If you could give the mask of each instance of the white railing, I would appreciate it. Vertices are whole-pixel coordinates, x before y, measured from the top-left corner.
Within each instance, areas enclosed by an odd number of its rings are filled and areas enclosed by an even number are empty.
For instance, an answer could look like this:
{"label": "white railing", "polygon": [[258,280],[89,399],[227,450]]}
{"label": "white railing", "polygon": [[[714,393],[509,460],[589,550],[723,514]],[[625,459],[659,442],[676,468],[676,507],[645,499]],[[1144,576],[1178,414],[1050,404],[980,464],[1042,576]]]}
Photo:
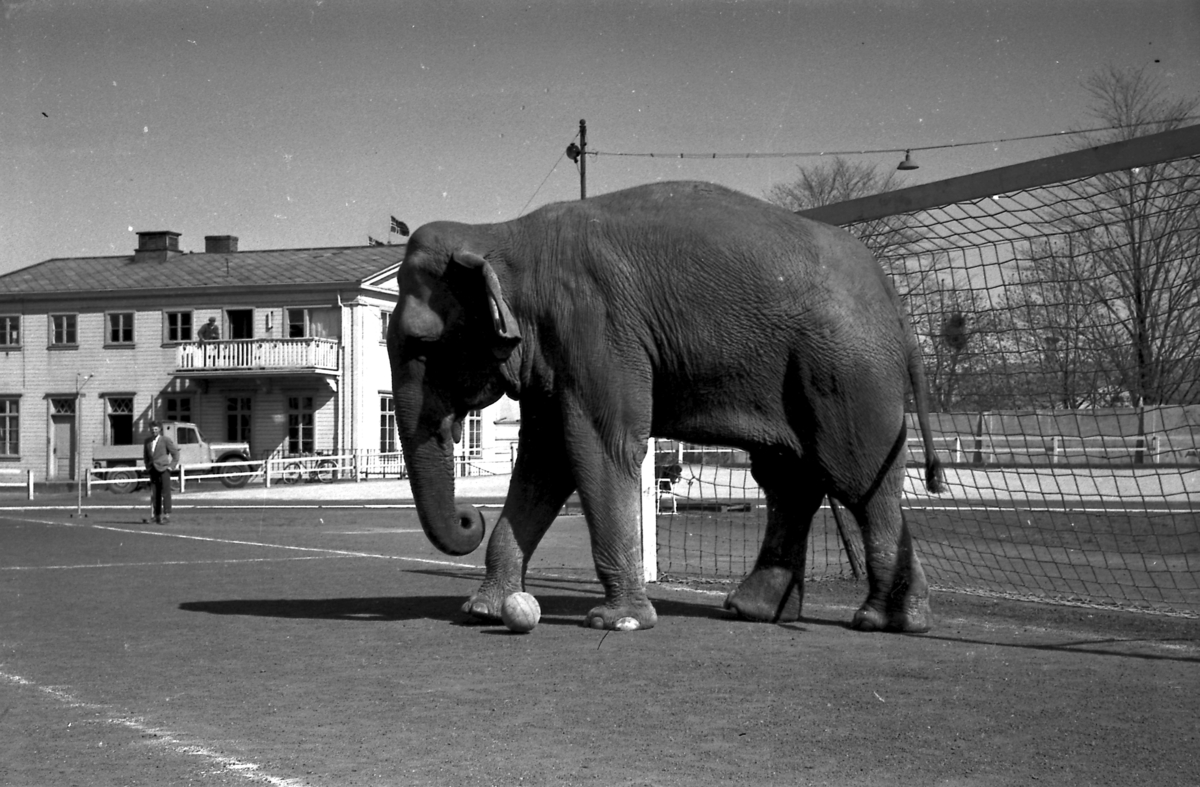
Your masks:
{"label": "white railing", "polygon": [[338,369],[338,339],[310,338],[228,340],[177,345],[176,369],[181,371],[188,370],[294,369],[313,369],[334,371]]}
{"label": "white railing", "polygon": [[[932,437],[936,449],[948,456],[951,462],[958,464],[969,462],[982,463],[997,462],[1006,457],[1009,461],[1016,461],[1018,457],[1028,463],[1043,461],[1053,464],[1072,462],[1071,457],[1079,457],[1082,462],[1090,460],[1130,464],[1158,464],[1163,454],[1169,453],[1161,444],[1158,435],[1138,436],[1094,436],[1090,437],[1015,435],[984,435],[980,436],[952,436]],[[914,455],[923,458],[923,446],[921,437],[910,435],[908,439],[910,462]]]}
{"label": "white railing", "polygon": [[[27,491],[27,499],[34,500],[34,481],[33,470],[24,470],[17,468],[0,469],[0,487],[12,487],[17,488],[24,487]],[[15,480],[11,481],[6,479],[13,476],[17,477],[24,476],[22,480]]]}
{"label": "white railing", "polygon": [[[286,455],[277,451],[264,454],[262,459],[188,465],[171,473],[181,492],[197,481],[220,480],[227,486],[263,485],[268,488],[280,485],[407,478],[407,470],[400,452],[381,452],[377,450],[359,450],[336,454]],[[90,497],[95,489],[110,488],[113,492],[126,493],[144,487],[148,482],[143,469],[140,465],[105,468],[93,467],[86,470],[86,494]],[[512,471],[511,463],[507,459],[492,461],[459,457],[454,465],[458,477],[472,476],[505,475]]]}

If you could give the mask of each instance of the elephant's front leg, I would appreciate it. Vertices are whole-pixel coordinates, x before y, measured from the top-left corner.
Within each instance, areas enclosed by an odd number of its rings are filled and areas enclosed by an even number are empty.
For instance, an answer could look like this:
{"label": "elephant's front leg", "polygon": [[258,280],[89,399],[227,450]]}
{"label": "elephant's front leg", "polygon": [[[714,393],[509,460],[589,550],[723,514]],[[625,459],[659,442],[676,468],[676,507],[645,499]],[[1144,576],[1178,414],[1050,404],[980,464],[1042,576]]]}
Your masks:
{"label": "elephant's front leg", "polygon": [[509,594],[524,590],[525,573],[531,556],[575,487],[561,441],[561,430],[556,423],[549,427],[542,425],[542,419],[522,413],[523,422],[517,457],[505,504],[487,546],[485,580],[463,606],[463,611],[477,618],[490,621],[499,620],[502,603]]}
{"label": "elephant's front leg", "polygon": [[641,531],[640,465],[646,451],[647,441],[634,438],[620,441],[619,446],[603,445],[576,436],[575,445],[569,445],[582,506],[587,520],[596,572],[605,592],[605,603],[588,611],[585,623],[592,628],[626,631],[652,628],[657,622],[657,614],[646,593],[642,556]]}

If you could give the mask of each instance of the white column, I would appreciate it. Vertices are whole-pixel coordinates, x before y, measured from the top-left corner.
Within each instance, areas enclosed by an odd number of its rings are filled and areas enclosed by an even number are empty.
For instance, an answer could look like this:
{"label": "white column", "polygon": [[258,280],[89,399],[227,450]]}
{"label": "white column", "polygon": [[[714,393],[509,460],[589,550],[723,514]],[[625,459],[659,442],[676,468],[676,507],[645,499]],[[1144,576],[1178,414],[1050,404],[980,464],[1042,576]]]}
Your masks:
{"label": "white column", "polygon": [[658,582],[657,554],[657,481],[655,477],[655,440],[651,437],[641,469],[641,524],[643,573],[645,582]]}

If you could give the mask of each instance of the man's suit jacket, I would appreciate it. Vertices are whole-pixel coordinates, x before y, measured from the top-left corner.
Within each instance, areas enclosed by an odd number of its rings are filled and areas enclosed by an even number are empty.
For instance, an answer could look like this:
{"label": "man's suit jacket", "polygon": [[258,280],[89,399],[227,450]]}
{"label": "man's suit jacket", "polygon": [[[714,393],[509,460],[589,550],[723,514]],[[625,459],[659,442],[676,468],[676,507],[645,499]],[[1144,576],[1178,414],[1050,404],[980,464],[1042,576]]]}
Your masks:
{"label": "man's suit jacket", "polygon": [[144,444],[144,458],[147,471],[153,469],[161,471],[170,469],[179,462],[179,451],[177,445],[165,433],[159,435],[157,445],[154,445],[154,435],[147,439]]}

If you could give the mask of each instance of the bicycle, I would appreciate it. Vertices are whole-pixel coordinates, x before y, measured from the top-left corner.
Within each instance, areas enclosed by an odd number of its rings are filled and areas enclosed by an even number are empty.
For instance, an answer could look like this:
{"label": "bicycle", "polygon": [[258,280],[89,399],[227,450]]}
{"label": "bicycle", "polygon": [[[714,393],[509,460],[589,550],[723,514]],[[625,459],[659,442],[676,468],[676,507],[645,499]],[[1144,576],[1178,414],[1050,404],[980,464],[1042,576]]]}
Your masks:
{"label": "bicycle", "polygon": [[286,484],[296,484],[303,480],[322,483],[332,483],[336,478],[339,465],[335,460],[327,459],[302,458],[290,462],[284,466],[281,475],[281,481]]}

